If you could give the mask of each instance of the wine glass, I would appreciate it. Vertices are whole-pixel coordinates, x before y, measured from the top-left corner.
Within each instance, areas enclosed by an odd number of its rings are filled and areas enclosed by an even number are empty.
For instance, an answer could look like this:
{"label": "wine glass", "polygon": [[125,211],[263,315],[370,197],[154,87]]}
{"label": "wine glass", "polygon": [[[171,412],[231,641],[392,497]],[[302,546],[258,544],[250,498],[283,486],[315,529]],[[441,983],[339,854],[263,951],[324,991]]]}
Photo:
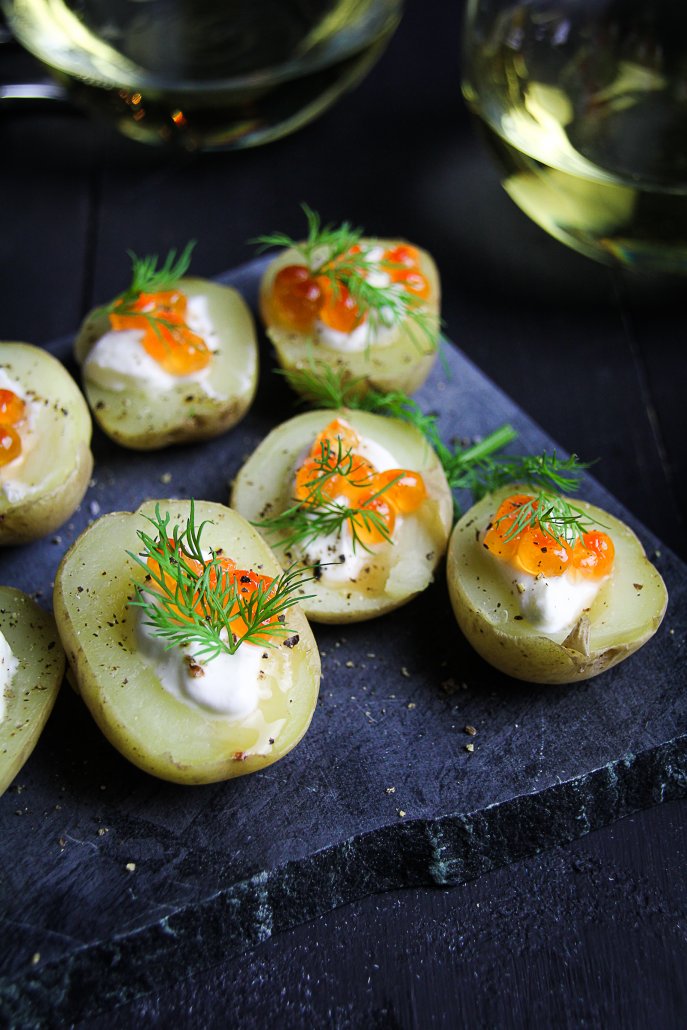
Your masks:
{"label": "wine glass", "polygon": [[663,0],[468,0],[464,48],[463,95],[478,121],[501,170],[503,187],[520,208],[553,236],[586,255],[607,263],[667,273],[687,273],[687,4]]}
{"label": "wine glass", "polygon": [[231,4],[217,0],[57,0],[0,0],[0,7],[16,39],[43,64],[75,103],[106,116],[123,134],[146,143],[177,144],[186,149],[230,149],[268,142],[300,127],[328,108],[344,91],[358,83],[379,58],[400,20],[403,0],[243,0]]}

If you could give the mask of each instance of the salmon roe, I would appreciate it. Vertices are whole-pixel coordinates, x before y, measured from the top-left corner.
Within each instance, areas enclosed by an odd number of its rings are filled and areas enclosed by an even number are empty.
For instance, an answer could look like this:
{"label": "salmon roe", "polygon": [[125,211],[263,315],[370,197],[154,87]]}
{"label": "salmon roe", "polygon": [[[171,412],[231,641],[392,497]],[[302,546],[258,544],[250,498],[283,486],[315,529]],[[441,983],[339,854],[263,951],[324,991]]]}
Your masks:
{"label": "salmon roe", "polygon": [[134,329],[143,330],[142,344],[147,353],[170,375],[185,376],[201,370],[210,363],[211,352],[204,339],[189,328],[187,322],[188,299],[181,291],[173,290],[153,293],[141,293],[134,302],[122,304],[125,310],[119,311],[116,306],[109,316],[111,327],[116,330]]}
{"label": "salmon roe", "polygon": [[483,539],[483,546],[496,557],[522,571],[535,576],[541,574],[548,578],[560,576],[569,570],[588,579],[599,579],[608,575],[612,569],[615,551],[612,539],[606,534],[600,531],[587,532],[572,545],[556,538],[535,526],[530,526],[517,534],[513,534],[518,511],[522,506],[536,500],[530,495],[518,494],[510,496],[503,501],[489,525]]}
{"label": "salmon roe", "polygon": [[[217,560],[210,571],[209,584],[212,591],[218,586],[232,598],[234,587],[242,603],[249,602],[253,594],[262,588],[263,594],[268,596],[272,587],[273,579],[249,569],[240,569],[232,559],[217,555]],[[247,631],[248,626],[241,613],[239,600],[234,599],[229,615],[229,622],[232,633],[239,638]],[[203,563],[182,552],[183,560],[190,573],[200,579],[210,562]],[[155,556],[148,556],[147,566],[155,577],[160,577],[160,566]],[[176,580],[166,572],[163,576],[165,585],[170,593],[175,592]],[[200,615],[204,614],[203,603],[199,600],[195,610]],[[267,626],[275,622],[277,617],[266,619],[263,625]],[[170,550],[174,551],[174,539],[168,539]],[[178,611],[180,621],[184,620],[182,613]],[[265,633],[265,640],[269,639],[269,633]],[[215,566],[219,566],[219,575]]]}
{"label": "salmon roe", "polygon": [[[337,264],[345,266],[356,255],[365,253],[361,246],[355,245],[320,271],[333,274],[312,274],[305,265],[288,265],[278,271],[273,281],[268,306],[270,320],[284,329],[307,333],[312,331],[318,319],[331,329],[348,334],[366,321],[367,315],[354,300],[347,284],[348,274],[344,266],[340,275],[336,271]],[[420,269],[420,255],[418,249],[408,244],[402,244],[385,250],[377,263],[377,269],[388,276],[390,284],[398,284],[421,301],[429,298],[430,284]],[[361,275],[365,274],[363,265]]]}
{"label": "salmon roe", "polygon": [[25,417],[26,411],[26,402],[12,390],[4,388],[0,390],[0,467],[8,464],[22,454],[22,444],[17,425],[21,423]]}
{"label": "salmon roe", "polygon": [[295,498],[305,506],[317,507],[323,501],[343,500],[351,509],[357,510],[352,520],[356,536],[364,547],[385,541],[393,534],[397,516],[416,512],[427,496],[426,486],[420,472],[398,468],[379,472],[368,459],[356,452],[362,440],[356,430],[345,421],[337,418],[322,430],[315,439],[308,456],[297,469],[295,479]]}

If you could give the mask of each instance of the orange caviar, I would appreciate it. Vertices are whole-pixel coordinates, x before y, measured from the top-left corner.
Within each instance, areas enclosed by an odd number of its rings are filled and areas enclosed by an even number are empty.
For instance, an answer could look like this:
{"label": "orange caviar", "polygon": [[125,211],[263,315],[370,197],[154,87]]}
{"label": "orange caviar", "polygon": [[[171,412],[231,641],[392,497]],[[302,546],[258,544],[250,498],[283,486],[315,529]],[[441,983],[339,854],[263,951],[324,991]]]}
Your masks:
{"label": "orange caviar", "polygon": [[[217,555],[221,578],[220,589],[228,592],[230,597],[235,584],[242,601],[249,601],[251,595],[255,593],[261,585],[264,593],[268,595],[274,579],[251,570],[239,569],[232,559]],[[241,637],[249,628],[240,612],[240,604],[235,600],[229,615],[232,633],[237,637]],[[183,553],[185,567],[200,579],[210,561],[204,563]],[[152,556],[147,559],[147,564],[154,576],[160,577],[160,567],[158,561]],[[177,585],[177,581],[167,573],[163,573],[163,578],[168,591],[173,593]],[[217,587],[219,578],[214,566],[209,575],[209,584],[211,591]],[[205,613],[200,599],[195,611],[201,615]],[[170,550],[174,550],[174,539],[168,539]],[[276,621],[275,617],[265,620],[264,626]],[[178,612],[181,621],[185,616]],[[269,634],[265,633],[265,638],[269,639]]]}
{"label": "orange caviar", "polygon": [[[275,275],[269,300],[270,319],[283,328],[300,332],[311,332],[318,319],[330,328],[348,334],[367,320],[367,315],[358,305],[352,296],[346,281],[349,273],[346,266],[355,255],[366,253],[358,244],[320,270],[322,274],[311,273],[305,265],[287,265]],[[388,276],[390,284],[398,284],[420,300],[429,299],[430,284],[420,269],[420,254],[416,248],[407,243],[386,249],[378,262],[378,269]],[[339,276],[336,271],[337,264],[344,266]],[[365,275],[364,261],[359,272],[361,276]]]}
{"label": "orange caviar", "polygon": [[[365,546],[383,542],[393,534],[397,515],[415,512],[427,497],[425,482],[419,472],[398,468],[379,472],[368,459],[356,452],[362,441],[355,429],[343,420],[336,418],[318,434],[307,457],[297,470],[295,480],[295,497],[306,506],[317,507],[318,503],[343,499],[349,508],[357,509],[353,521],[356,537]],[[380,528],[378,518],[383,522],[384,530]]]}
{"label": "orange caviar", "polygon": [[211,353],[206,342],[189,328],[186,322],[188,302],[182,291],[172,290],[155,293],[141,293],[134,302],[119,305],[125,310],[114,309],[109,316],[111,327],[116,330],[133,329],[143,330],[142,344],[147,353],[152,357],[171,375],[182,376],[191,374],[206,367],[210,363]]}
{"label": "orange caviar", "polygon": [[570,570],[589,579],[603,578],[611,572],[614,559],[614,546],[610,536],[600,531],[587,532],[572,545],[564,540],[559,540],[535,526],[530,526],[516,535],[512,535],[519,507],[535,500],[531,496],[520,494],[510,496],[503,501],[488,527],[483,540],[484,547],[496,557],[521,571],[536,576],[557,577]]}
{"label": "orange caviar", "polygon": [[25,401],[10,389],[2,388],[0,392],[0,467],[8,464],[22,454],[22,444],[17,425],[23,421],[26,411]]}

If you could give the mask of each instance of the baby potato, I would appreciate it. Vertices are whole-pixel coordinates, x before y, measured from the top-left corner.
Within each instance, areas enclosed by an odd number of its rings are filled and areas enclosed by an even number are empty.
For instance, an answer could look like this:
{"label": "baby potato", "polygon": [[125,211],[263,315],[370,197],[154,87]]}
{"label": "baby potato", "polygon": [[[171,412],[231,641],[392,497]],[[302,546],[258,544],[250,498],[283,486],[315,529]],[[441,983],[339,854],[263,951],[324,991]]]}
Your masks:
{"label": "baby potato", "polygon": [[108,316],[104,308],[96,308],[86,318],[75,341],[75,357],[82,367],[85,392],[96,420],[105,433],[122,446],[140,450],[155,450],[172,444],[208,439],[223,433],[235,425],[244,417],[254,398],[258,377],[258,353],[253,318],[241,295],[233,288],[199,278],[181,278],[177,286],[189,298],[200,297],[206,299],[208,318],[216,335],[207,377],[195,380],[185,375],[164,388],[147,381],[134,371],[120,378],[116,385],[109,385],[105,377],[88,364],[87,358],[97,343],[111,329]]}
{"label": "baby potato", "polygon": [[575,505],[581,509],[612,538],[615,549],[615,564],[589,609],[583,612],[573,626],[557,633],[545,634],[522,616],[518,602],[495,566],[495,560],[480,543],[480,536],[505,498],[515,493],[528,492],[527,487],[506,486],[480,500],[457,523],[450,540],[447,555],[447,575],[450,598],[458,624],[468,641],[483,658],[497,669],[517,679],[546,684],[561,684],[588,679],[601,673],[627,658],[651,638],[661,623],[667,604],[667,591],[661,576],[647,558],[641,543],[633,531],[620,519],[587,502],[575,500]]}
{"label": "baby potato", "polygon": [[14,427],[21,441],[21,452],[16,458],[0,466],[0,545],[25,543],[44,536],[56,530],[73,514],[86,492],[93,467],[93,459],[90,448],[92,425],[87,404],[77,385],[62,364],[47,351],[27,343],[3,341],[0,345],[0,388],[20,398],[25,405],[23,415]]}
{"label": "baby potato", "polygon": [[[278,362],[286,371],[309,370],[316,373],[329,370],[356,382],[356,393],[361,395],[371,388],[385,392],[396,390],[412,393],[425,382],[437,358],[440,298],[440,282],[436,264],[427,252],[418,248],[419,267],[429,286],[429,295],[422,303],[434,341],[407,316],[387,337],[360,350],[343,350],[332,346],[312,332],[286,328],[274,318],[272,299],[275,278],[280,271],[290,265],[303,265],[303,257],[296,249],[283,250],[267,267],[260,285],[260,310],[267,334],[274,345]],[[403,245],[403,241],[361,239],[361,247],[373,246],[388,249]]]}
{"label": "baby potato", "polygon": [[278,515],[293,504],[294,474],[320,432],[336,418],[345,420],[362,439],[383,447],[393,458],[398,467],[421,473],[428,494],[417,510],[403,517],[394,532],[393,541],[358,552],[365,556],[364,567],[332,584],[323,576],[308,584],[304,592],[313,596],[303,600],[303,608],[311,620],[326,623],[344,623],[374,618],[399,607],[424,590],[432,580],[434,570],[444,554],[452,522],[453,505],[451,492],[441,463],[424,436],[413,426],[402,421],[362,411],[348,409],[312,411],[295,417],[274,429],[260,444],[240,470],[232,487],[231,504],[266,537],[285,568],[294,560],[309,565],[307,547],[283,548],[286,532],[277,536],[259,523],[267,517]]}
{"label": "baby potato", "polygon": [[27,760],[34,748],[55,702],[64,675],[65,657],[53,618],[24,593],[8,586],[0,586],[0,633],[6,642],[17,665],[0,701],[2,713],[0,724],[0,794],[4,792]]}
{"label": "baby potato", "polygon": [[[55,615],[76,687],[104,735],[125,757],[149,774],[180,784],[202,784],[233,778],[264,768],[290,752],[307,730],[316,704],[321,664],[313,634],[302,611],[296,605],[284,614],[290,637],[256,649],[268,660],[269,672],[261,673],[259,701],[251,713],[233,718],[174,695],[163,683],[154,664],[141,655],[137,625],[139,609],[129,605],[134,596],[133,580],[140,583],[145,575],[132,556],[142,551],[138,530],[152,534],[150,522],[157,508],[170,515],[170,528],[185,524],[192,506],[188,500],[149,501],[135,512],[111,513],[90,524],[64,557],[57,572],[54,594]],[[195,502],[195,526],[203,525],[203,546],[231,556],[239,568],[256,570],[272,578],[281,574],[281,568],[267,545],[239,514],[217,503]],[[246,684],[233,680],[226,683],[227,691],[241,691]],[[256,646],[243,642],[238,651]]]}

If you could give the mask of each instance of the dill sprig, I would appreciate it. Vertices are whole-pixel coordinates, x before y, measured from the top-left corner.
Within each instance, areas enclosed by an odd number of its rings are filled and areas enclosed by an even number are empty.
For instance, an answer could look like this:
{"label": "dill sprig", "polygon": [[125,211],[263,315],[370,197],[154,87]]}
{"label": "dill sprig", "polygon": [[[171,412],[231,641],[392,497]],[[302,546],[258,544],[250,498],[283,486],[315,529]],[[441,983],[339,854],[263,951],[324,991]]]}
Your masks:
{"label": "dill sprig", "polygon": [[132,276],[130,285],[111,302],[102,308],[104,315],[134,316],[144,319],[158,336],[162,336],[162,330],[165,329],[173,333],[179,329],[179,323],[175,321],[145,310],[138,310],[135,305],[142,293],[152,294],[171,290],[189,270],[191,255],[197,241],[191,240],[178,256],[175,248],[169,251],[162,265],[158,268],[159,259],[157,255],[150,255],[140,258],[132,251],[126,251],[132,263]]}
{"label": "dill sprig", "polygon": [[[570,493],[577,489],[581,473],[591,466],[573,455],[563,460],[555,452],[532,455],[505,455],[500,452],[517,438],[517,432],[511,425],[505,424],[468,446],[446,444],[440,435],[436,415],[424,412],[418,403],[402,391],[359,390],[364,378],[354,378],[323,363],[312,363],[302,368],[280,372],[298,394],[316,407],[339,409],[346,408],[362,410],[395,418],[411,424],[423,434],[439,458],[452,491],[468,490],[474,501],[508,483],[519,483],[552,493]],[[458,501],[453,499],[457,518],[461,512]]]}
{"label": "dill sprig", "polygon": [[[439,319],[428,311],[424,301],[401,283],[376,284],[370,277],[372,273],[391,270],[400,266],[393,262],[374,259],[370,256],[375,244],[361,245],[363,230],[344,222],[339,226],[322,223],[319,215],[306,204],[302,204],[307,224],[307,235],[305,240],[298,241],[284,233],[278,232],[261,236],[251,241],[259,245],[259,251],[275,246],[295,250],[302,258],[312,276],[324,276],[330,281],[334,298],[344,285],[362,313],[367,315],[372,331],[376,332],[382,327],[393,328],[406,321],[414,331],[414,341],[419,348],[428,347],[427,353],[432,353],[438,346]],[[351,254],[352,247],[361,248]]]}
{"label": "dill sprig", "polygon": [[294,546],[306,550],[308,545],[321,537],[341,533],[346,525],[350,529],[353,551],[359,546],[368,551],[372,550],[361,539],[360,526],[368,533],[376,531],[383,540],[391,543],[391,535],[384,519],[370,504],[379,498],[402,478],[401,473],[367,496],[365,506],[351,506],[326,495],[326,486],[337,476],[347,479],[350,484],[361,489],[372,484],[369,472],[364,465],[357,465],[355,456],[350,448],[344,448],[341,438],[337,438],[335,449],[329,440],[321,442],[320,453],[313,459],[315,467],[311,478],[303,484],[306,495],[274,516],[263,519],[254,523],[267,533],[278,535],[280,547],[287,552]]}
{"label": "dill sprig", "polygon": [[[154,536],[141,529],[137,534],[143,546],[142,554],[128,554],[147,573],[145,582],[134,581],[135,597],[130,603],[141,608],[147,625],[166,642],[166,648],[194,645],[194,656],[210,661],[222,653],[234,654],[243,642],[273,647],[274,640],[282,639],[294,632],[284,624],[284,613],[304,598],[297,592],[312,576],[292,567],[266,585],[261,578],[255,590],[246,594],[241,593],[241,585],[222,563],[221,557],[213,548],[208,561],[201,545],[201,534],[208,521],[196,526],[194,502],[192,500],[185,528],[170,525],[171,516],[156,505],[154,517],[145,516],[155,531]],[[232,629],[232,621],[241,618],[246,628],[239,636]],[[203,572],[198,571],[194,563],[200,563]]]}
{"label": "dill sprig", "polygon": [[131,250],[126,251],[132,262],[132,277],[130,285],[114,300],[113,305],[127,304],[138,299],[141,293],[153,293],[162,292],[172,289],[176,284],[188,271],[192,252],[196,244],[196,240],[190,240],[177,258],[177,251],[173,249],[169,251],[162,266],[158,268],[158,255],[148,255],[140,258]]}
{"label": "dill sprig", "polygon": [[353,228],[347,221],[338,226],[330,224],[322,225],[319,215],[304,202],[301,206],[306,218],[307,226],[307,235],[305,240],[296,240],[284,233],[277,232],[260,236],[249,242],[258,245],[258,253],[275,246],[295,250],[303,259],[311,274],[318,274],[327,262],[336,261],[361,240],[364,231],[360,228]]}
{"label": "dill sprig", "polygon": [[543,533],[554,538],[558,543],[573,546],[578,539],[582,541],[584,533],[594,526],[605,527],[559,493],[543,490],[539,490],[535,496],[521,505],[513,512],[498,518],[497,523],[508,520],[508,528],[504,535],[504,540],[509,541],[529,529],[537,529]]}

